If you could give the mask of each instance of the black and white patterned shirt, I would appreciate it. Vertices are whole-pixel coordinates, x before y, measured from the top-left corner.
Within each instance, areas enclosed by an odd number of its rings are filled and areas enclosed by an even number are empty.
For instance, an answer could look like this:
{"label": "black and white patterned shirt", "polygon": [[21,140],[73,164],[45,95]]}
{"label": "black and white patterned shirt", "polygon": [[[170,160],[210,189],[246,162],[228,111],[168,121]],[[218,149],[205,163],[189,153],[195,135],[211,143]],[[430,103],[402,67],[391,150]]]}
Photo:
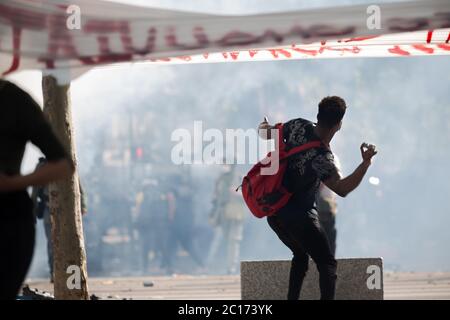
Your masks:
{"label": "black and white patterned shirt", "polygon": [[[290,201],[294,201],[299,208],[307,210],[314,207],[315,197],[321,182],[326,180],[338,173],[338,168],[336,167],[333,154],[328,147],[323,144],[319,147],[313,148],[301,152],[292,156],[288,160],[288,166],[284,180],[284,184],[288,189],[294,193]],[[307,120],[300,118],[291,120],[284,124],[283,129],[283,137],[288,150],[312,141],[320,140],[314,131],[314,124]]]}

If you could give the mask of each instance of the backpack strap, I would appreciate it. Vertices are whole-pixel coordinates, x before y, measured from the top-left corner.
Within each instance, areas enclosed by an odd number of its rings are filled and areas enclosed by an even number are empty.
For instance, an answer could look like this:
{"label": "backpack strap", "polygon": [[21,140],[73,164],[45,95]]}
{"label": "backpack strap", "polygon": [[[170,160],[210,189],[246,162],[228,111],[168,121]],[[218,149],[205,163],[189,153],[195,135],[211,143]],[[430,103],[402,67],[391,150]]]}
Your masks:
{"label": "backpack strap", "polygon": [[315,140],[299,146],[293,148],[288,152],[286,153],[284,158],[290,157],[291,156],[302,151],[313,148],[321,146],[322,142],[318,140]]}
{"label": "backpack strap", "polygon": [[[320,147],[322,143],[320,140],[315,140],[305,144],[295,147],[290,150],[283,155],[282,159],[288,158],[289,157],[295,154],[303,151],[306,150],[317,147]],[[278,140],[279,138],[279,147],[284,149],[285,148],[285,144],[283,134],[283,123],[279,123],[275,125],[275,128],[279,130],[278,135],[279,135]]]}

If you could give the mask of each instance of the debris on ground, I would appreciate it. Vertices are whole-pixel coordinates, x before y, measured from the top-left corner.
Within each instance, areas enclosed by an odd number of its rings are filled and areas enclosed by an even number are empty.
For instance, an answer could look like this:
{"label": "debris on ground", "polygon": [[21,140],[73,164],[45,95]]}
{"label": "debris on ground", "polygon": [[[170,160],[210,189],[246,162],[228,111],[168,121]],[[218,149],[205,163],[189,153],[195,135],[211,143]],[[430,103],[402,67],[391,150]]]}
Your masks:
{"label": "debris on ground", "polygon": [[22,297],[26,300],[53,300],[55,299],[53,295],[48,292],[39,290],[35,288],[31,288],[27,285],[25,285],[22,290]]}

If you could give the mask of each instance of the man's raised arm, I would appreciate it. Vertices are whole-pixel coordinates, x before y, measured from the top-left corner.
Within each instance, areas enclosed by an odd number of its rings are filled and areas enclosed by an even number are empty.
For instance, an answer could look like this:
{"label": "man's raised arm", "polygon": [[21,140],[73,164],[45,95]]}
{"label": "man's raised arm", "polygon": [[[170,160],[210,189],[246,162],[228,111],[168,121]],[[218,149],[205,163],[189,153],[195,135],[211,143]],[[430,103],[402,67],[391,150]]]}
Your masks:
{"label": "man's raised arm", "polygon": [[377,154],[376,148],[374,145],[370,145],[363,143],[360,148],[363,160],[361,164],[356,168],[354,172],[345,178],[341,178],[339,174],[337,173],[328,179],[324,181],[325,185],[337,194],[342,197],[346,197],[349,193],[358,187],[368,169],[371,164],[371,160],[373,156]]}

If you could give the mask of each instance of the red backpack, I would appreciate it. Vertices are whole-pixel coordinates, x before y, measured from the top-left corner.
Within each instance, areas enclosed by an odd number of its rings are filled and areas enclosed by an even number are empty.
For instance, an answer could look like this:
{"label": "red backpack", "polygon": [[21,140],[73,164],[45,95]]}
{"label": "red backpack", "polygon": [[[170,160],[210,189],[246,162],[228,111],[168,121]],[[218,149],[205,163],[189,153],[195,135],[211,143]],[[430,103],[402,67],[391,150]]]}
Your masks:
{"label": "red backpack", "polygon": [[254,216],[261,218],[272,215],[285,206],[292,195],[282,184],[287,165],[288,157],[305,150],[321,146],[321,141],[313,141],[297,147],[293,148],[287,152],[285,150],[285,145],[283,137],[283,124],[278,124],[274,127],[279,130],[278,133],[279,164],[278,171],[272,175],[262,175],[260,171],[264,168],[270,167],[271,163],[266,159],[270,159],[271,153],[268,154],[265,160],[256,163],[243,179],[242,185],[242,195],[248,207]]}

